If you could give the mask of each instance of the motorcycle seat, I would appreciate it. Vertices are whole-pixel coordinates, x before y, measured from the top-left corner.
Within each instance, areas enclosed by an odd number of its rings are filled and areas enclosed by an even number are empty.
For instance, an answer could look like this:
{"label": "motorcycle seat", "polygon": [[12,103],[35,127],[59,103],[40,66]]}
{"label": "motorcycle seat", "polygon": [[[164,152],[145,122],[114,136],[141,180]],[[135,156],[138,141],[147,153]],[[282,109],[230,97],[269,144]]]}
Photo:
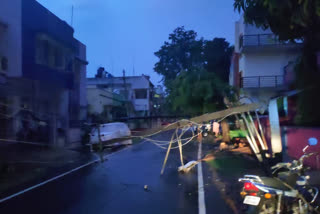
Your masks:
{"label": "motorcycle seat", "polygon": [[273,188],[279,190],[286,191],[290,191],[291,189],[289,188],[280,181],[274,178],[266,177],[261,177],[261,179],[262,181],[265,186]]}

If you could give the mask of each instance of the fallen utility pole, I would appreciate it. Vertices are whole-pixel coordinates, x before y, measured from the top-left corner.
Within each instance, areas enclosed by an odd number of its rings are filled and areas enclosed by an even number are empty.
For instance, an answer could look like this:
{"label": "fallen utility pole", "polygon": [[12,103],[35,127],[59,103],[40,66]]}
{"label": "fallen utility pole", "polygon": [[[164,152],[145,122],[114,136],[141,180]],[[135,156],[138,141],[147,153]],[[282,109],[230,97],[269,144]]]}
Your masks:
{"label": "fallen utility pole", "polygon": [[199,123],[199,124],[213,120],[220,119],[235,114],[239,114],[252,111],[256,111],[258,109],[262,107],[262,105],[257,103],[253,103],[251,104],[243,105],[212,113],[205,114],[197,117],[192,118],[187,121],[183,121],[176,123],[174,123],[164,127],[156,128],[147,130],[140,133],[140,136],[133,136],[113,139],[108,141],[104,141],[103,144],[110,144],[112,143],[130,139],[142,137],[150,136],[156,133],[172,130],[181,127],[188,125],[190,122]]}

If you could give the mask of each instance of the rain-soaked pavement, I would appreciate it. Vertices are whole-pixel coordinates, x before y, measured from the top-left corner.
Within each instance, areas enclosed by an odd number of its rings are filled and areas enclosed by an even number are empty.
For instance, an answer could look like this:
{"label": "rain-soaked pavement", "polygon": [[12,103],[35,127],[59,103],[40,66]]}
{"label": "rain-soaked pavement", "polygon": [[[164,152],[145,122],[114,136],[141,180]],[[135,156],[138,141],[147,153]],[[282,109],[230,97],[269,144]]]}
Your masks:
{"label": "rain-soaked pavement", "polygon": [[[130,147],[112,155],[103,163],[98,163],[87,167],[4,202],[0,204],[0,214],[26,213],[39,214],[49,213],[60,214],[80,214],[85,213],[96,214],[131,213],[164,214],[177,213],[190,214],[199,213],[198,206],[198,186],[197,167],[190,174],[181,174],[177,173],[177,168],[180,164],[178,150],[175,150],[170,154],[164,175],[160,176],[160,172],[162,164],[166,151],[148,142],[144,142]],[[203,164],[203,176],[205,187],[205,197],[206,213],[228,214],[232,212],[230,208],[221,197],[219,192],[213,184],[213,179],[207,164]],[[188,161],[196,159],[198,147],[197,142],[193,142],[184,147],[184,156]],[[168,136],[164,136],[160,138],[167,140]],[[148,185],[148,189],[144,190],[144,185]]]}

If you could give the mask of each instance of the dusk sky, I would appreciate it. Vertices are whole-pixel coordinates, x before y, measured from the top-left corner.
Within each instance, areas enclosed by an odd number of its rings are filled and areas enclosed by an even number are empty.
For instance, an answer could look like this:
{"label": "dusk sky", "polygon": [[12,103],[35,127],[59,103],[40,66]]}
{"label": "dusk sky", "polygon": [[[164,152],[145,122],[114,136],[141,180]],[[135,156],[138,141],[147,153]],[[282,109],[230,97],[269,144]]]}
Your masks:
{"label": "dusk sky", "polygon": [[234,22],[240,17],[233,9],[233,0],[37,0],[43,5],[59,17],[70,24],[71,18],[71,9],[74,4],[74,13],[73,26],[75,30],[75,37],[87,46],[87,58],[89,62],[87,75],[92,78],[99,66],[105,67],[107,71],[116,76],[122,75],[122,70],[125,69],[128,75],[133,75],[133,66],[136,75],[146,74],[151,76],[152,81],[156,86],[162,78],[153,71],[154,64],[158,61],[154,54],[168,38],[168,36],[177,26],[184,26],[188,30],[195,30],[198,34],[198,36],[207,39],[211,39],[215,37],[225,37],[232,45],[234,42]]}

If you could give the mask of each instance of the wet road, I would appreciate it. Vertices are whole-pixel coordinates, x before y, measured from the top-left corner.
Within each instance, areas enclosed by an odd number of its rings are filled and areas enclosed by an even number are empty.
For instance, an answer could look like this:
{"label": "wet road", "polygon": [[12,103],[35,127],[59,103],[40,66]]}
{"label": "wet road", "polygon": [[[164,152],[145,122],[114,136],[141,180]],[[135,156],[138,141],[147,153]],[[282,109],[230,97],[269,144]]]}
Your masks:
{"label": "wet road", "polygon": [[[191,173],[185,175],[177,173],[177,167],[180,166],[179,159],[178,150],[174,150],[170,155],[164,175],[160,176],[160,172],[164,156],[166,151],[159,148],[148,142],[144,142],[126,149],[110,156],[106,162],[102,163],[97,163],[65,176],[59,179],[9,200],[0,204],[0,214],[26,213],[41,214],[47,213],[62,214],[75,214],[90,213],[94,214],[133,213],[168,214],[173,213],[190,214],[199,213],[198,206],[198,180],[196,167]],[[205,195],[206,213],[232,213],[230,209],[221,198],[219,193],[212,184],[212,178],[209,172],[206,164],[203,164],[203,176],[205,187]],[[184,156],[188,161],[196,159],[197,155],[198,145],[194,142],[184,147]],[[148,185],[148,190],[144,191],[144,185]]]}

